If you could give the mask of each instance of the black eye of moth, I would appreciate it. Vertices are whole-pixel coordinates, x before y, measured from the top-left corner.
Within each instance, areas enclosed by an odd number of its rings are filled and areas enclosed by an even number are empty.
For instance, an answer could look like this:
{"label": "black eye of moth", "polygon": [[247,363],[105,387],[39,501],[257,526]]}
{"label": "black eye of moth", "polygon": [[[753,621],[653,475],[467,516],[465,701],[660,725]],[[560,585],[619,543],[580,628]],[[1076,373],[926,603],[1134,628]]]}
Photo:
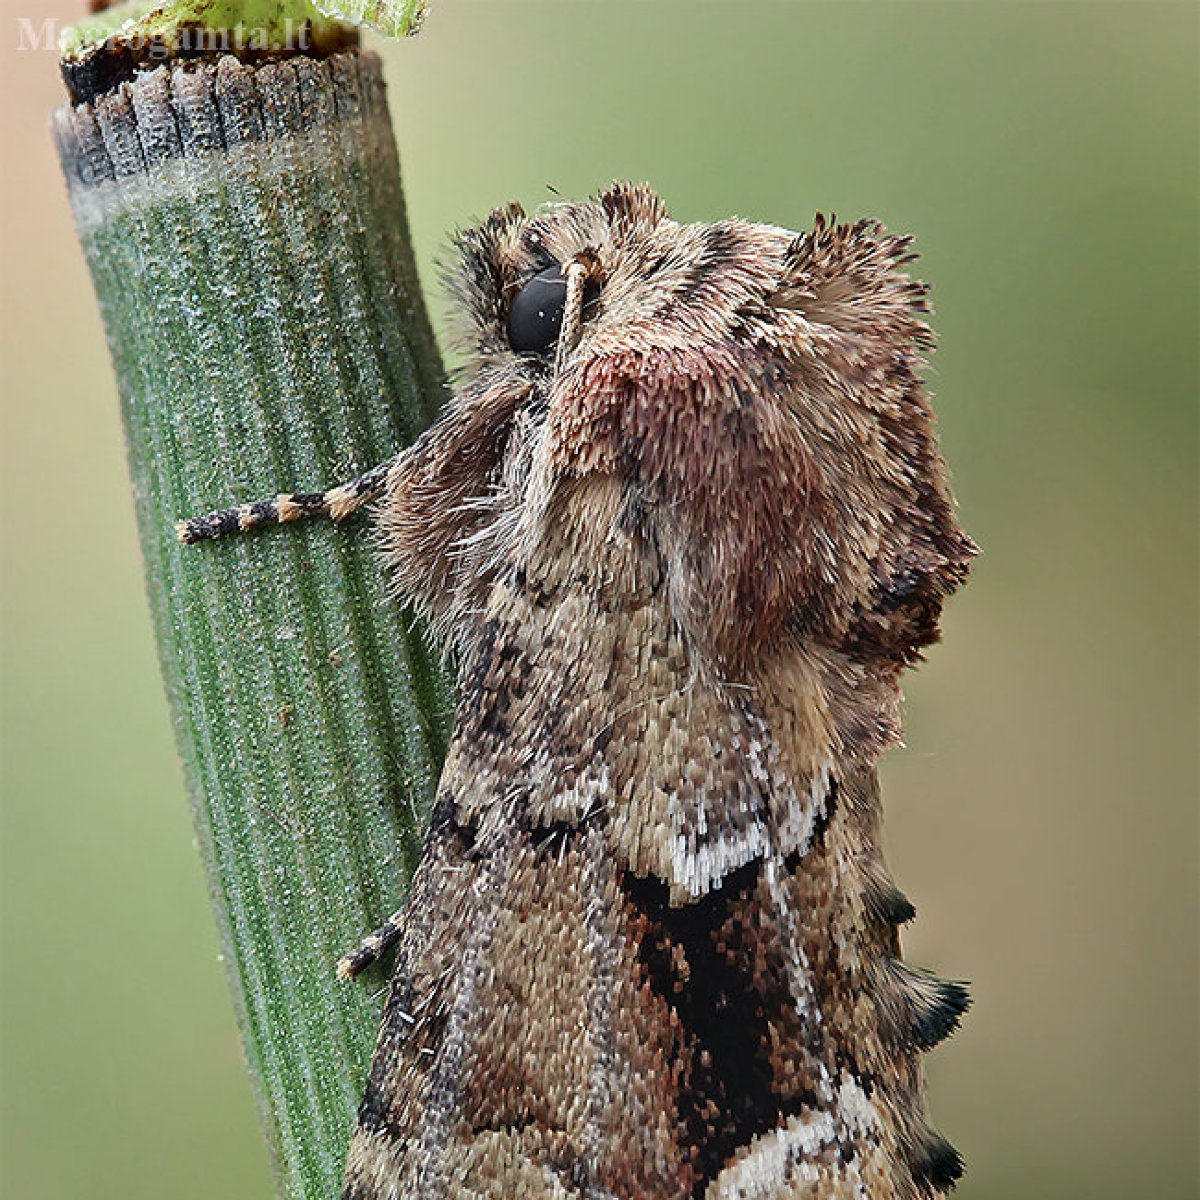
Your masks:
{"label": "black eye of moth", "polygon": [[561,328],[567,292],[567,282],[560,266],[556,264],[535,275],[514,298],[510,307],[507,325],[508,340],[513,350],[527,354],[541,354],[551,349],[557,341]]}

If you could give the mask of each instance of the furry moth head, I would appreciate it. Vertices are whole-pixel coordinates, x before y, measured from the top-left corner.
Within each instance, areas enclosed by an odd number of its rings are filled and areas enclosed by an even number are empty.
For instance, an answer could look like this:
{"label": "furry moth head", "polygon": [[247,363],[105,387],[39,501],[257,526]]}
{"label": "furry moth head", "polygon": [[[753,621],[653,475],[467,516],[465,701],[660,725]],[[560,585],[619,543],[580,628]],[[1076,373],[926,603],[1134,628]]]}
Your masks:
{"label": "furry moth head", "polygon": [[531,217],[509,205],[457,240],[461,262],[450,278],[470,362],[447,414],[431,433],[423,469],[392,482],[404,495],[405,520],[381,518],[388,549],[408,590],[451,632],[497,571],[535,560],[566,498],[603,481],[620,503],[598,508],[589,535],[601,541],[616,529],[642,540],[659,557],[671,610],[697,651],[725,674],[740,675],[798,638],[880,665],[903,665],[935,637],[942,600],[963,581],[974,547],[956,523],[920,372],[930,340],[925,287],[907,277],[911,239],[887,234],[874,221],[842,226],[820,218],[806,233],[734,219],[704,225],[671,221],[657,195],[645,186],[616,185],[589,202],[551,206]]}

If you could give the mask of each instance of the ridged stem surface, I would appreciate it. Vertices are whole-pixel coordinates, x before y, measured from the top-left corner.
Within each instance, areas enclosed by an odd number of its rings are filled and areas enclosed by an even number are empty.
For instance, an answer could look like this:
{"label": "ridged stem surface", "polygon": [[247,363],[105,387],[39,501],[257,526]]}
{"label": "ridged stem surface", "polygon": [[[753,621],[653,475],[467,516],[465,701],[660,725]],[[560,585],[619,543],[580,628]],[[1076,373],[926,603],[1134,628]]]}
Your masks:
{"label": "ridged stem surface", "polygon": [[148,589],[170,705],[244,1042],[284,1195],[302,1200],[333,1197],[378,1024],[382,976],[349,985],[334,978],[335,959],[397,907],[404,894],[445,747],[450,694],[432,649],[388,591],[360,514],[339,528],[320,520],[187,548],[176,543],[174,519],[288,490],[318,490],[384,460],[427,423],[440,400],[441,368],[417,284],[379,62],[373,55],[355,53],[251,68],[232,60],[156,70],[89,104],[56,113],[54,127],[80,237],[93,275],[119,385]]}

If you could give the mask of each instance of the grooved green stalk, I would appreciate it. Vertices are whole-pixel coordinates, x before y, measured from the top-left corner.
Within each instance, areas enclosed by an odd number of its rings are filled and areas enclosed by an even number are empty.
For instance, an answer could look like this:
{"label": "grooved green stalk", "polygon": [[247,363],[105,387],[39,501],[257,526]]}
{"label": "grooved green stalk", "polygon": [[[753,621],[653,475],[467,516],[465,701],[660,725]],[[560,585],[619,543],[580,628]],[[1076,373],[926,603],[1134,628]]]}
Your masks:
{"label": "grooved green stalk", "polygon": [[337,982],[334,961],[399,905],[404,894],[445,747],[451,694],[429,645],[388,591],[359,516],[339,528],[319,521],[188,548],[174,541],[174,519],[287,490],[318,490],[384,460],[428,422],[439,401],[441,369],[418,289],[379,64],[373,55],[345,54],[320,62],[299,58],[253,70],[232,60],[145,75],[91,104],[56,114],[55,129],[79,233],[93,274],[119,384],[148,586],[165,680],[247,1054],[284,1193],[299,1200],[333,1197],[378,1023],[382,984]]}

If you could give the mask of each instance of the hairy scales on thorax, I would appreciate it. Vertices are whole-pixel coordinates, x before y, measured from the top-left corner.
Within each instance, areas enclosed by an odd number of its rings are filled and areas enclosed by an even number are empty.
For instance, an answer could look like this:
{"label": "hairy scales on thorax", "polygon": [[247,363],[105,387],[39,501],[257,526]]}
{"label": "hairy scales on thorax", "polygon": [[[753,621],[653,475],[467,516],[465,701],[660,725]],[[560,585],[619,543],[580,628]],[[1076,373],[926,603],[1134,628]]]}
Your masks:
{"label": "hairy scales on thorax", "polygon": [[920,374],[929,340],[924,289],[905,275],[910,243],[871,224],[818,223],[804,234],[738,220],[678,225],[648,188],[617,185],[590,203],[553,206],[531,218],[513,205],[460,238],[461,265],[452,279],[472,359],[443,417],[389,468],[319,496],[285,497],[182,524],[187,541],[317,511],[343,516],[386,481],[378,525],[397,587],[431,618],[460,663],[461,702],[429,837],[406,910],[347,961],[347,974],[396,942],[392,991],[346,1169],[344,1200],[915,1200],[943,1195],[960,1173],[959,1156],[928,1125],[920,1055],[956,1026],[966,992],[904,965],[897,930],[914,912],[881,862],[876,760],[898,737],[899,675],[936,636],[941,603],[963,580],[974,548],[956,524]]}

